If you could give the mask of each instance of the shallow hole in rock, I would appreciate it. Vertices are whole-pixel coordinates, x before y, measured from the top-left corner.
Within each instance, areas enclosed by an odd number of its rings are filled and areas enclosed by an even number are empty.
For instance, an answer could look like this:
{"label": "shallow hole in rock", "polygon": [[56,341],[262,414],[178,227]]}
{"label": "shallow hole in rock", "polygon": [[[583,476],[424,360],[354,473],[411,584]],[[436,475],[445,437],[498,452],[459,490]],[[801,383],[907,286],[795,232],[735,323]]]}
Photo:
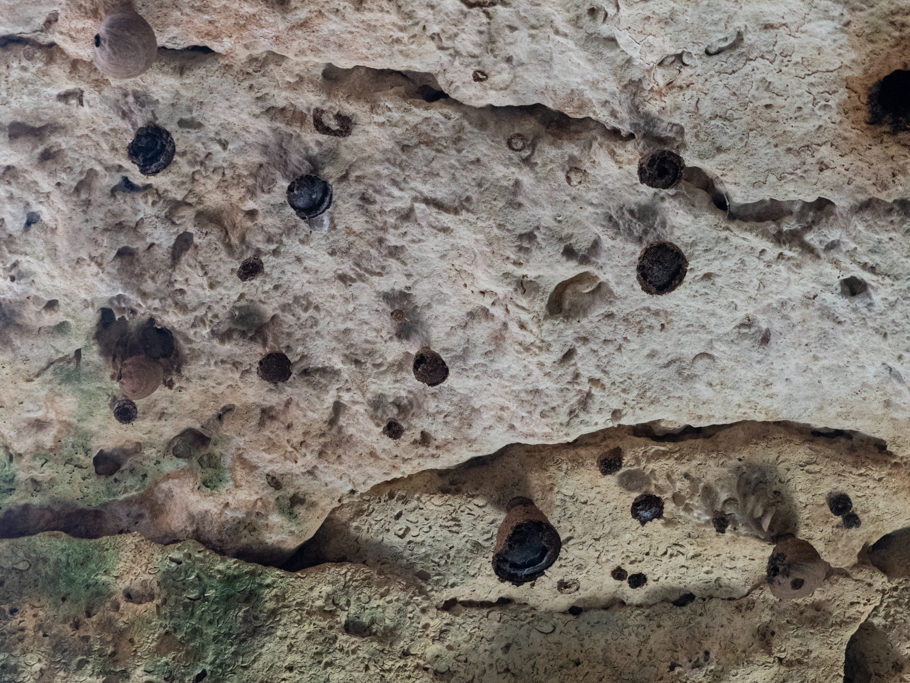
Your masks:
{"label": "shallow hole in rock", "polygon": [[138,410],[136,405],[131,399],[119,399],[113,406],[112,411],[114,416],[117,421],[123,424],[130,424],[138,417]]}
{"label": "shallow hole in rock", "polygon": [[621,470],[616,476],[617,483],[623,488],[629,491],[642,491],[651,486],[651,477],[644,471],[637,468]]}
{"label": "shallow hole in rock", "polygon": [[413,373],[415,378],[419,381],[429,386],[436,386],[444,382],[450,373],[445,362],[439,354],[428,347],[423,347],[415,355],[413,363]]}
{"label": "shallow hole in rock", "polygon": [[171,258],[173,263],[177,263],[192,246],[194,242],[194,236],[192,232],[184,231],[179,234],[175,239],[171,248]]}
{"label": "shallow hole in rock", "polygon": [[656,189],[669,189],[675,186],[682,180],[685,164],[681,156],[669,150],[659,150],[642,157],[638,166],[638,178],[641,183]]}
{"label": "shallow hole in rock", "polygon": [[842,516],[852,511],[853,506],[852,502],[848,494],[840,492],[833,492],[827,495],[827,502],[829,509],[834,516]]}
{"label": "shallow hole in rock", "polygon": [[653,494],[641,494],[635,498],[631,506],[631,515],[635,519],[643,526],[649,522],[662,518],[664,510],[664,504],[662,498]]}
{"label": "shallow hole in rock", "polygon": [[855,276],[850,276],[840,280],[840,291],[843,297],[852,298],[858,296],[868,291],[868,284],[863,280]]}
{"label": "shallow hole in rock", "polygon": [[904,668],[901,655],[892,644],[888,634],[870,622],[863,622],[851,637],[846,647],[844,665],[844,683],[871,683],[875,681],[887,681],[898,680],[897,676]]}
{"label": "shallow hole in rock", "polygon": [[688,268],[688,261],[680,248],[671,242],[657,242],[646,246],[640,254],[636,270],[638,282],[644,292],[654,295],[663,295],[673,291],[683,282]]}
{"label": "shallow hole in rock", "polygon": [[404,432],[404,428],[398,421],[391,419],[386,424],[383,429],[383,433],[391,439],[396,440],[400,439]]}
{"label": "shallow hole in rock", "polygon": [[264,267],[262,259],[257,256],[252,256],[243,260],[237,270],[237,277],[242,281],[248,281],[263,273],[264,271]]}
{"label": "shallow hole in rock", "polygon": [[614,580],[621,581],[625,581],[628,577],[628,573],[622,566],[616,566],[611,572],[611,576]]}
{"label": "shallow hole in rock", "polygon": [[861,520],[859,516],[854,512],[849,512],[842,517],[844,527],[848,529],[857,528],[861,526]]}
{"label": "shallow hole in rock", "polygon": [[910,577],[910,527],[905,527],[884,535],[870,547],[864,548],[861,554],[866,559],[874,566],[890,578],[897,578]]}
{"label": "shallow hole in rock", "polygon": [[904,70],[895,70],[874,84],[871,88],[869,94],[869,123],[875,125],[889,125],[895,133],[907,129],[910,122],[910,71]]}
{"label": "shallow hole in rock", "polygon": [[605,476],[614,474],[622,468],[623,460],[623,452],[621,447],[614,447],[605,453],[600,455],[597,461],[598,468],[601,474]]}
{"label": "shallow hole in rock", "polygon": [[558,533],[539,509],[529,499],[519,497],[511,500],[507,506],[507,514],[499,529],[493,559],[494,573],[502,580],[518,585],[538,579],[554,563],[559,555],[562,543]]}
{"label": "shallow hole in rock", "polygon": [[730,516],[719,511],[716,511],[712,517],[712,524],[716,532],[721,534],[725,534],[730,524]]}
{"label": "shallow hole in rock", "polygon": [[314,108],[312,115],[313,122],[316,132],[325,135],[336,137],[346,137],[351,134],[353,127],[353,122],[351,118],[340,113],[336,113],[330,114],[323,109],[319,108]]}
{"label": "shallow hole in rock", "polygon": [[683,607],[687,605],[692,603],[695,599],[695,595],[689,591],[689,593],[685,593],[672,601],[671,605],[672,604],[677,607]]}
{"label": "shallow hole in rock", "polygon": [[168,445],[168,451],[175,457],[186,460],[194,457],[206,449],[210,444],[212,440],[208,436],[196,429],[188,427],[171,439]]}
{"label": "shallow hole in rock", "polygon": [[641,573],[634,573],[629,575],[627,580],[629,587],[633,589],[637,589],[644,586],[647,582],[647,578],[645,574]]}
{"label": "shallow hole in rock", "polygon": [[581,587],[577,579],[561,579],[557,581],[557,591],[562,594],[569,594],[577,592]]}
{"label": "shallow hole in rock", "polygon": [[139,332],[139,340],[145,355],[152,359],[164,359],[172,357],[176,347],[173,333],[168,328],[156,326],[154,319],[150,318]]}
{"label": "shallow hole in rock", "polygon": [[291,376],[291,361],[284,353],[278,352],[274,352],[266,355],[259,361],[257,373],[259,377],[268,382],[277,384],[288,380]]}
{"label": "shallow hole in rock", "polygon": [[118,454],[103,450],[99,450],[93,458],[93,467],[96,474],[100,476],[110,476],[117,472],[121,466],[121,459]]}
{"label": "shallow hole in rock", "polygon": [[507,145],[510,150],[517,152],[523,151],[527,146],[528,142],[526,137],[519,133],[513,133],[507,140]]}
{"label": "shallow hole in rock", "polygon": [[157,125],[153,124],[138,129],[133,139],[128,146],[128,157],[137,167],[140,173],[147,176],[158,174],[170,165],[174,157],[175,151],[175,144],[172,136],[167,130]]}

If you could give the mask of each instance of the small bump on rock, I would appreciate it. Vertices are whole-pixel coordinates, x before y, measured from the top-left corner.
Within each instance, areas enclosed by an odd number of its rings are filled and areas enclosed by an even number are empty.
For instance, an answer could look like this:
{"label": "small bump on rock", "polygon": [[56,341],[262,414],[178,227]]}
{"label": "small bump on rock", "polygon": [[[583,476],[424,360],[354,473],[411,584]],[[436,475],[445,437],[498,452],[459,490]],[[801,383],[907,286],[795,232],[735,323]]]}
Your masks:
{"label": "small bump on rock", "polygon": [[671,242],[656,242],[645,247],[640,254],[636,270],[638,282],[644,292],[654,295],[662,295],[672,292],[683,282],[688,268],[688,261],[680,248]]}
{"label": "small bump on rock", "polygon": [[445,362],[439,354],[428,347],[422,347],[415,355],[413,363],[413,373],[415,378],[419,381],[431,387],[436,386],[446,381],[449,374],[448,368]]}
{"label": "small bump on rock", "polygon": [[101,73],[114,78],[130,78],[140,75],[150,67],[157,55],[157,40],[154,31],[147,21],[130,6],[122,3],[106,15],[98,32],[93,38],[95,64]]}
{"label": "small bump on rock", "polygon": [[329,183],[315,175],[304,175],[297,178],[289,184],[286,193],[288,203],[298,216],[303,219],[309,219],[314,218],[324,213],[331,207],[333,196],[332,188]]}
{"label": "small bump on rock", "polygon": [[119,368],[118,379],[123,396],[130,399],[139,400],[150,396],[160,386],[163,379],[163,371],[159,364],[145,355],[138,355],[125,359]]}
{"label": "small bump on rock", "polygon": [[138,129],[133,139],[128,146],[128,157],[137,167],[140,173],[147,176],[158,174],[170,165],[174,157],[175,151],[175,143],[170,133],[165,129],[157,125],[153,124]]}
{"label": "small bump on rock", "polygon": [[540,577],[558,558],[561,548],[561,540],[558,533],[545,516],[530,499],[520,497],[512,499],[507,506],[507,514],[498,531],[492,564],[494,572],[500,579],[518,585],[532,581]]}
{"label": "small bump on rock", "polygon": [[823,583],[830,569],[830,565],[822,559],[812,545],[805,541],[788,535],[776,544],[768,561],[766,573],[766,579],[772,594],[783,600],[809,596]]}
{"label": "small bump on rock", "polygon": [[647,523],[663,517],[664,505],[662,498],[653,494],[641,494],[634,499],[631,507],[631,515],[635,519],[643,526]]}
{"label": "small bump on rock", "polygon": [[187,460],[194,457],[206,449],[211,442],[210,437],[198,430],[193,428],[187,428],[171,439],[168,445],[168,450],[175,458]]}
{"label": "small bump on rock", "polygon": [[681,156],[669,150],[658,150],[641,158],[638,167],[638,178],[641,183],[650,187],[658,189],[671,189],[681,181],[685,167],[685,163]]}
{"label": "small bump on rock", "polygon": [[277,384],[288,380],[291,376],[291,361],[283,352],[274,352],[266,355],[259,361],[257,373],[259,377],[268,382]]}
{"label": "small bump on rock", "polygon": [[122,424],[130,424],[138,417],[138,410],[136,404],[128,398],[124,398],[115,402],[112,409],[113,414],[116,420]]}

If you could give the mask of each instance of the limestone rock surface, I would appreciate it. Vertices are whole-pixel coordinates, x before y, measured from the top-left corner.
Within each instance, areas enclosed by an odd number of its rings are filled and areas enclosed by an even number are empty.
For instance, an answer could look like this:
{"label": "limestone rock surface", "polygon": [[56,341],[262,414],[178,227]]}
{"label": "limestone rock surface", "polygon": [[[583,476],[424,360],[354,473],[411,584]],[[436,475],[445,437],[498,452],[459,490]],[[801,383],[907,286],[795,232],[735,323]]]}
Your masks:
{"label": "limestone rock surface", "polygon": [[[2,564],[0,596],[14,613],[0,623],[13,680],[57,674],[65,679],[184,680],[206,669],[214,680],[338,680],[354,669],[416,678],[551,680],[640,667],[640,680],[782,680],[797,666],[800,679],[826,681],[843,669],[898,677],[907,648],[902,577],[884,578],[865,553],[879,538],[910,525],[907,496],[910,337],[905,302],[910,271],[910,130],[874,121],[882,78],[906,67],[907,13],[899,2],[750,2],[437,0],[421,3],[267,0],[135,1],[160,41],[155,63],[136,79],[111,81],[92,65],[93,37],[116,0],[6,0],[0,12],[0,530],[4,546],[33,563],[61,551],[60,582],[88,561],[105,590],[85,597],[92,634],[108,623],[143,634],[146,650],[104,640],[84,655],[58,658],[40,633],[61,587]],[[254,630],[268,649],[292,646],[254,620],[229,637],[172,632],[168,623],[114,608],[125,574],[163,563],[177,542],[190,559],[241,581],[269,577],[253,613],[267,603],[272,625],[325,620],[318,604],[300,616],[277,596],[330,585],[368,602],[388,599],[377,635],[357,616],[352,633],[326,628],[324,648],[286,665],[278,654],[247,675],[228,673],[223,642]],[[563,536],[561,557],[543,578],[523,587],[501,586],[489,568],[494,536],[508,499],[530,496]],[[762,583],[774,539],[792,531],[813,545],[833,570],[813,596],[778,604]],[[126,151],[137,130],[155,123],[170,133],[177,153],[156,175],[142,175]],[[333,204],[317,224],[300,218],[286,200],[288,183],[309,173],[330,182]],[[663,191],[638,182],[639,159],[664,148],[686,160],[681,183]],[[685,259],[685,271],[651,273],[674,287],[643,287],[641,253],[657,242],[670,242]],[[628,511],[641,492],[662,497],[663,516],[642,526]],[[413,359],[425,347],[439,354],[448,372],[443,381],[421,379]],[[263,380],[259,360],[280,352],[290,361],[289,379]],[[825,497],[849,492],[859,524],[830,515]],[[171,582],[145,604],[189,610]],[[596,459],[619,447],[625,462],[613,475],[601,475]],[[111,407],[127,394],[135,397],[136,420],[116,420]],[[616,565],[648,577],[638,589],[610,578]],[[713,642],[704,649],[672,628],[684,622]],[[57,635],[69,654],[82,647],[76,628]],[[539,620],[560,635],[543,648]],[[721,631],[741,639],[722,652]]]}

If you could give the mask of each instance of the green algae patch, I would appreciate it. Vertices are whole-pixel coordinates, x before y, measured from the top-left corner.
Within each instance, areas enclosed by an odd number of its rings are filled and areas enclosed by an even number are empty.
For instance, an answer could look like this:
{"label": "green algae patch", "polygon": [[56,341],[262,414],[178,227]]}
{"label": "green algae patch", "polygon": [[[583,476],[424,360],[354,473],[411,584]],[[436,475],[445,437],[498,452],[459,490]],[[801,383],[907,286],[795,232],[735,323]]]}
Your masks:
{"label": "green algae patch", "polygon": [[94,347],[82,348],[82,361],[78,363],[70,362],[58,363],[52,366],[48,379],[53,382],[47,386],[49,390],[61,392],[74,398],[76,402],[75,419],[82,423],[86,423],[108,413],[110,396],[119,392],[117,385],[111,380],[109,372],[99,363],[88,360],[95,351]]}
{"label": "green algae patch", "polygon": [[277,512],[285,519],[292,522],[298,521],[299,515],[295,507],[291,501],[291,496],[277,496],[275,503]]}
{"label": "green algae patch", "polygon": [[19,663],[19,658],[7,652],[4,652],[3,641],[3,634],[0,632],[0,681],[11,681],[26,680]]}
{"label": "green algae patch", "polygon": [[114,595],[114,581],[113,576],[118,560],[118,552],[102,541],[72,538],[63,534],[53,533],[30,538],[28,559],[31,564],[30,579],[33,593],[47,601],[51,609],[64,613],[94,611]]}
{"label": "green algae patch", "polygon": [[160,562],[157,576],[161,594],[167,598],[161,601],[160,616],[162,631],[172,635],[181,645],[181,660],[205,668],[213,680],[228,680],[239,673],[233,670],[242,659],[251,660],[261,657],[260,644],[270,640],[272,628],[268,626],[276,621],[279,607],[271,594],[276,585],[276,578],[260,567],[218,557],[204,550],[172,552]]}
{"label": "green algae patch", "polygon": [[0,452],[0,506],[15,492],[16,487],[17,471],[18,469],[10,453],[4,452]]}
{"label": "green algae patch", "polygon": [[217,490],[225,487],[229,480],[229,474],[223,462],[223,456],[215,452],[207,452],[199,456],[197,463],[199,471],[200,485],[205,488],[211,490]]}

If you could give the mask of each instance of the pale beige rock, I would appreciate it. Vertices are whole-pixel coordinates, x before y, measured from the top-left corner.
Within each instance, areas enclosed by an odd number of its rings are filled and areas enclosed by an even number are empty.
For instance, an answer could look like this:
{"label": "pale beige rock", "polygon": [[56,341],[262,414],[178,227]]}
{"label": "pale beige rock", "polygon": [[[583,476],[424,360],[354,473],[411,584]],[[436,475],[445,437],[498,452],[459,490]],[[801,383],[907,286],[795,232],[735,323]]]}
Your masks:
{"label": "pale beige rock", "polygon": [[[550,584],[576,578],[583,604],[653,602],[686,590],[716,602],[717,618],[761,582],[773,538],[791,521],[771,488],[743,496],[738,458],[772,464],[793,489],[799,532],[834,567],[851,571],[861,547],[905,525],[909,414],[905,307],[908,135],[867,123],[869,88],[903,63],[902,7],[892,2],[705,2],[509,3],[444,0],[430,4],[322,3],[243,0],[136,2],[163,45],[150,69],[130,82],[111,82],[92,66],[92,36],[114,1],[13,2],[0,11],[0,125],[6,134],[0,152],[0,520],[23,533],[58,528],[90,535],[133,530],[158,543],[193,538],[220,552],[279,564],[316,531],[341,500],[325,528],[349,528],[350,505],[376,507],[389,548],[366,549],[410,574],[426,572],[439,599],[508,600],[488,570],[499,497],[530,495],[568,541],[552,571],[519,596],[537,610],[571,606]],[[566,473],[522,462],[497,485],[471,480],[482,513],[468,535],[469,562],[435,569],[416,542],[457,512],[436,487],[402,521],[372,498],[376,489],[394,497],[429,469],[451,467],[514,443],[551,444]],[[160,388],[140,401],[137,421],[121,426],[109,410],[121,387],[95,335],[102,307],[138,326],[150,318],[173,332],[179,351]],[[679,288],[658,298],[644,293],[635,278],[639,253],[655,240],[680,247],[689,267]],[[311,171],[332,183],[328,233],[316,235],[286,204],[289,181]],[[621,492],[568,459],[576,440],[619,439],[630,448]],[[178,148],[173,163],[153,178],[139,178],[125,151],[137,128],[152,122],[169,129]],[[839,651],[873,607],[864,596],[829,644],[807,630],[793,649],[778,642],[736,674],[743,680],[768,680],[771,652]],[[679,187],[659,192],[637,182],[640,155],[664,146],[680,152],[689,167]],[[734,425],[711,442],[631,441],[627,432],[600,429],[658,422],[658,427]],[[666,573],[635,591],[608,578],[615,561],[635,569],[644,559],[604,549],[607,538],[630,553],[644,537],[650,557],[664,557]],[[413,378],[413,354],[426,345],[440,354],[450,370],[446,382],[430,388]],[[649,486],[666,499],[665,519],[642,527],[627,515],[632,497]],[[849,531],[824,508],[827,492],[848,488],[863,525]],[[278,386],[256,376],[259,357],[279,349],[290,357],[295,374]],[[95,475],[92,455],[134,441],[143,445],[113,476]],[[850,440],[796,435],[777,420],[848,431]],[[190,427],[210,440],[177,458],[169,444]],[[260,254],[266,272],[247,283],[235,277],[238,262]],[[739,534],[718,535],[709,524],[716,509],[738,517]],[[427,655],[428,667],[458,667],[450,649]],[[837,574],[811,598],[860,584]],[[593,491],[623,501],[605,511],[592,505]],[[396,441],[382,431],[392,418],[405,428]],[[463,554],[461,531],[446,539]],[[351,531],[375,539],[377,526]]]}

